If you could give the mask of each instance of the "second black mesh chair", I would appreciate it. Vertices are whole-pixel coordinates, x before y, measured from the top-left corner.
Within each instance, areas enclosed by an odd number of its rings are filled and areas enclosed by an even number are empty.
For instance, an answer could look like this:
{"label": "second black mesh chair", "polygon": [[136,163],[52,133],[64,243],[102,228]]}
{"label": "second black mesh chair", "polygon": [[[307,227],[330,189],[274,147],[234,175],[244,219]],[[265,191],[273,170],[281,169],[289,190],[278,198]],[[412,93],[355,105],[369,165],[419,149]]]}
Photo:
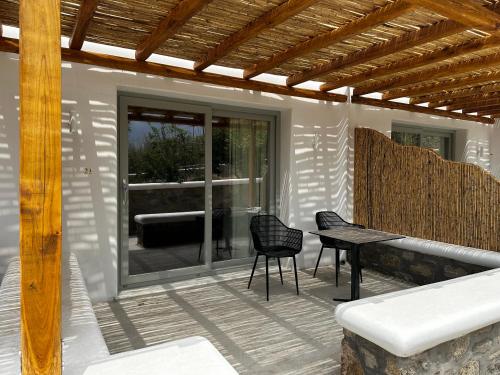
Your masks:
{"label": "second black mesh chair", "polygon": [[[320,240],[322,245],[317,261],[313,276],[315,277],[324,248],[331,248],[335,249],[335,261],[336,281],[336,285],[338,288],[338,280],[340,269],[340,250],[350,250],[352,245],[343,241],[335,240],[325,237],[320,236]],[[322,211],[316,213],[316,221],[318,230],[326,230],[334,227],[343,226],[352,226],[361,228],[365,227],[362,225],[349,223],[344,220],[336,213],[332,211]],[[360,279],[362,280],[361,268],[360,270]]]}
{"label": "second black mesh chair", "polygon": [[269,268],[268,264],[269,258],[276,258],[278,262],[281,282],[283,285],[283,280],[281,268],[280,258],[289,257],[293,258],[297,296],[299,292],[296,261],[295,256],[302,250],[303,232],[300,230],[289,228],[282,223],[275,215],[261,215],[254,216],[251,220],[250,229],[254,245],[256,252],[256,256],[248,285],[250,287],[259,256],[265,256],[266,262],[266,297],[269,302]]}

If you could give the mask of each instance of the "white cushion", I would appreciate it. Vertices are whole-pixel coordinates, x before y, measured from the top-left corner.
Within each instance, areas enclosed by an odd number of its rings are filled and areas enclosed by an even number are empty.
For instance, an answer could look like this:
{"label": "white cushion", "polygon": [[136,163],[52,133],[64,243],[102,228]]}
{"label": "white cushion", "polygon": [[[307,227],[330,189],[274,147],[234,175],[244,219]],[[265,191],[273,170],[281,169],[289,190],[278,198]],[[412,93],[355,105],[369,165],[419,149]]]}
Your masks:
{"label": "white cushion", "polygon": [[227,361],[208,340],[202,337],[192,337],[184,339],[170,342],[146,348],[118,354],[112,356],[107,360],[90,365],[83,374],[86,375],[100,375],[104,374],[109,375],[166,375],[237,375],[237,373]]}
{"label": "white cushion", "polygon": [[189,220],[193,220],[199,216],[204,216],[205,211],[189,211],[185,212],[163,213],[149,214],[145,214],[135,215],[133,220],[137,223],[142,224],[163,223],[176,222],[181,222]]}

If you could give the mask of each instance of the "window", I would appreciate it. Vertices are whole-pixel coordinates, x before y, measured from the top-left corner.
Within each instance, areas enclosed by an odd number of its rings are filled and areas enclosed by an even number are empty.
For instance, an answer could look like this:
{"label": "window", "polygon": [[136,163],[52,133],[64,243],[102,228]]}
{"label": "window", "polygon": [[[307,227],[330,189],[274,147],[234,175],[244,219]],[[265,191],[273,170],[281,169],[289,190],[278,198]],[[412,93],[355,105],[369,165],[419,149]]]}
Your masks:
{"label": "window", "polygon": [[448,160],[453,160],[455,132],[451,131],[432,128],[414,126],[397,124],[393,124],[391,134],[391,139],[396,142],[402,145],[409,145],[432,149],[442,157]]}

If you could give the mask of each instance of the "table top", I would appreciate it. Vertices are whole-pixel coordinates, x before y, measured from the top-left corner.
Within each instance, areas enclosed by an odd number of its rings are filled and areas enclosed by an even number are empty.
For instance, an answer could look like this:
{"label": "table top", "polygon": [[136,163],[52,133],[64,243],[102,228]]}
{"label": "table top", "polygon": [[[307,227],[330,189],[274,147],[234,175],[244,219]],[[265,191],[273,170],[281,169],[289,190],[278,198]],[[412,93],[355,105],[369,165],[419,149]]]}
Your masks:
{"label": "table top", "polygon": [[369,229],[364,229],[356,227],[346,226],[341,226],[325,230],[312,231],[309,233],[347,242],[358,245],[362,244],[385,241],[396,239],[404,238],[404,236],[380,231]]}

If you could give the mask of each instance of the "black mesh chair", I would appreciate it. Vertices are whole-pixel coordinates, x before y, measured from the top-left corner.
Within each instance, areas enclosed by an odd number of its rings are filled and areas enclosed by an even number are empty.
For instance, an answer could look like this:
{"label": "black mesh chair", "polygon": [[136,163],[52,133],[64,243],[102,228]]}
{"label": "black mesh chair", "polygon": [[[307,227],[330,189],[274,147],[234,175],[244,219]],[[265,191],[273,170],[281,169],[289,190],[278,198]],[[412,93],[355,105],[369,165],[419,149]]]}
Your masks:
{"label": "black mesh chair", "polygon": [[256,256],[248,285],[250,287],[259,256],[263,255],[266,259],[266,297],[269,302],[269,277],[268,264],[269,258],[276,258],[278,263],[281,282],[283,285],[283,281],[280,258],[289,257],[293,258],[297,296],[299,292],[296,261],[295,255],[299,253],[302,249],[303,232],[300,230],[289,228],[282,223],[275,215],[261,215],[255,216],[251,219],[250,229],[254,245],[256,252]]}
{"label": "black mesh chair", "polygon": [[[340,269],[340,250],[351,250],[351,244],[343,241],[330,239],[326,237],[320,236],[320,240],[322,245],[317,261],[313,276],[315,277],[324,248],[331,248],[335,249],[335,259],[336,285],[338,288],[338,280]],[[365,227],[362,225],[349,223],[342,219],[339,215],[332,211],[322,211],[316,213],[316,221],[318,230],[325,230],[340,226],[351,226],[361,228]],[[360,278],[362,282],[362,274],[360,268]]]}

